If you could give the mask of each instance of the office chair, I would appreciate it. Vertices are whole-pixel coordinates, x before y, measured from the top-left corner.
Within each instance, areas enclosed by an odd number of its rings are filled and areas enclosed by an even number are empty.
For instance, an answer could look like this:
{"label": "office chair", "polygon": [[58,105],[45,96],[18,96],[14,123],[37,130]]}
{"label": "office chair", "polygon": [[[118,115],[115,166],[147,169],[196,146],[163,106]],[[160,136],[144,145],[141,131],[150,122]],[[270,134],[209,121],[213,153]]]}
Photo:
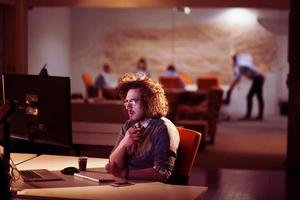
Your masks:
{"label": "office chair", "polygon": [[164,88],[165,89],[184,89],[184,84],[179,77],[169,77],[161,76],[160,78],[159,76],[159,81]]}
{"label": "office chair", "polygon": [[218,76],[212,76],[206,75],[208,76],[202,76],[197,78],[197,84],[198,90],[207,91],[213,88],[214,87],[220,87],[220,81]]}
{"label": "office chair", "polygon": [[84,83],[85,86],[88,87],[93,86],[93,81],[90,75],[91,74],[83,73],[82,75],[82,79]]}
{"label": "office chair", "polygon": [[175,163],[175,164],[172,175],[169,179],[168,183],[175,184],[184,184],[184,185],[188,184],[188,180],[190,176],[191,172],[198,149],[200,143],[201,137],[201,133],[188,129],[183,128],[181,127],[177,127],[178,133],[179,131],[180,141],[179,146],[177,152],[177,157]]}
{"label": "office chair", "polygon": [[82,75],[82,79],[86,88],[86,96],[89,97],[97,97],[98,95],[98,91],[95,87],[93,83],[92,76],[91,78],[90,74],[84,73]]}

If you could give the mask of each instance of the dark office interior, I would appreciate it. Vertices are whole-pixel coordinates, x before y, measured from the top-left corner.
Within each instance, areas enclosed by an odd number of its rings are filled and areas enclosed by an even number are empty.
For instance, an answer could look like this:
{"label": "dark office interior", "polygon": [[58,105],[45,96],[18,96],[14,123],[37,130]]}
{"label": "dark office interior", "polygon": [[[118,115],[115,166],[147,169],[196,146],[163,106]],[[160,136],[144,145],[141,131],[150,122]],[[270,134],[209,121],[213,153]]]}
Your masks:
{"label": "dark office interior", "polygon": [[[60,135],[54,139],[71,145],[53,145],[48,141],[44,141],[36,146],[17,139],[12,139],[11,151],[15,152],[108,158],[114,140],[110,138],[93,144],[92,140],[103,140],[95,134],[100,126],[104,133],[119,131],[118,127],[128,116],[122,109],[117,95],[109,91],[101,95],[114,101],[93,103],[93,98],[88,99],[88,87],[81,76],[85,73],[94,74],[99,68],[82,66],[88,64],[102,63],[107,60],[121,59],[115,62],[113,71],[120,75],[138,58],[136,54],[139,50],[121,56],[114,54],[113,50],[128,51],[148,44],[158,48],[162,45],[155,42],[157,38],[162,40],[170,38],[170,57],[179,63],[186,58],[177,55],[185,51],[176,50],[176,43],[185,47],[182,40],[196,35],[192,32],[181,32],[179,28],[194,29],[192,25],[184,25],[182,14],[170,14],[175,7],[178,13],[185,5],[195,9],[211,9],[244,8],[278,12],[284,11],[288,14],[287,25],[287,50],[277,50],[275,38],[267,31],[262,30],[259,42],[252,45],[235,50],[252,49],[256,59],[273,65],[272,58],[280,63],[287,63],[287,72],[278,85],[274,77],[282,73],[266,67],[269,79],[265,88],[265,96],[274,95],[280,100],[280,94],[287,97],[273,108],[269,105],[266,106],[266,114],[263,121],[238,121],[237,118],[243,114],[245,95],[241,89],[235,95],[231,107],[222,105],[217,121],[212,124],[211,119],[196,125],[185,121],[178,121],[177,125],[187,124],[187,128],[194,129],[205,133],[198,150],[188,184],[194,186],[205,186],[209,189],[198,199],[217,200],[235,199],[239,200],[286,199],[300,199],[300,159],[299,155],[300,105],[300,60],[297,54],[300,45],[297,37],[300,33],[296,24],[299,17],[299,1],[294,0],[254,1],[243,0],[236,2],[229,0],[208,1],[184,0],[173,1],[169,0],[128,0],[104,1],[84,0],[0,0],[0,74],[28,74],[37,73],[47,63],[48,73],[54,77],[70,77],[70,87],[60,88],[60,92],[70,91],[66,98],[70,104],[61,105],[49,104],[53,110],[60,108],[70,112],[64,119],[71,127],[66,132],[70,131],[73,139],[59,140]],[[92,27],[97,21],[97,18],[87,22],[83,18],[90,19],[94,16],[102,16],[101,12],[96,14],[98,8],[102,11],[104,17],[115,15],[119,10],[126,10],[117,18],[135,18],[124,14],[140,10],[140,13],[151,13],[151,10],[160,9],[153,17],[158,25],[147,35],[140,29],[138,42],[134,41],[134,33],[118,29],[121,33],[115,32],[99,37],[99,44],[92,44],[89,39],[82,38],[87,30],[96,32],[97,28]],[[56,55],[59,64],[69,65],[66,69],[49,62],[43,60],[48,50],[50,60],[54,58],[51,54],[51,47],[36,44],[40,42],[44,44],[37,32],[38,27],[54,27],[52,23],[40,25],[48,16],[48,12],[57,13],[61,17],[60,29],[65,29],[64,25],[72,27],[58,38],[68,38],[57,42],[57,50],[64,49]],[[208,78],[215,74],[223,78],[219,84],[228,86],[231,71],[224,68],[213,68],[215,63],[230,65],[230,53],[224,58],[213,58],[214,53],[211,49],[205,54],[210,43],[201,51],[208,60],[204,63],[206,71],[200,69],[179,67],[183,72],[192,74],[188,81],[196,83],[195,74],[208,71]],[[154,67],[152,76],[156,78],[168,62],[159,61],[159,56],[164,56],[161,50],[151,56],[144,55]],[[181,92],[176,98],[194,101],[204,96],[194,96],[188,92]],[[207,35],[200,41],[204,43],[206,38],[227,36],[220,29],[210,29],[212,36]],[[169,118],[176,120],[176,111],[170,107]],[[55,88],[46,85],[49,97],[55,93]],[[87,130],[96,138],[85,138],[81,135]],[[106,41],[101,40],[110,36],[124,40],[124,43],[113,39]],[[215,133],[207,132],[207,127],[217,127]],[[218,40],[219,48],[227,50],[227,46]],[[39,132],[53,131],[57,130],[41,127]],[[170,32],[164,30],[164,19],[169,25]],[[215,45],[216,57],[223,53]],[[104,51],[101,46],[112,45],[111,49]],[[173,99],[176,93],[167,93],[167,98]],[[75,31],[71,39],[64,34]],[[177,106],[176,101],[170,101],[169,106]],[[151,22],[145,22],[145,28],[151,27]],[[108,21],[113,18],[101,19],[101,23]],[[106,32],[113,26],[102,27]],[[102,57],[98,63],[97,58],[99,51]],[[151,52],[145,47],[143,54]],[[196,18],[189,17],[190,22],[194,22]],[[279,41],[284,41],[280,31]],[[247,88],[247,82],[239,87]],[[128,48],[127,40],[133,44]],[[19,84],[29,83],[21,80]],[[16,85],[11,82],[14,91]],[[1,88],[1,100],[4,92]],[[93,14],[88,15],[88,8]],[[87,55],[87,48],[92,55]],[[204,15],[200,10],[198,16]],[[122,26],[116,22],[115,27]],[[122,65],[121,61],[125,61],[124,68]],[[61,9],[71,9],[65,12]],[[189,45],[195,42],[191,39]],[[28,119],[34,125],[34,120]],[[76,52],[69,55],[69,51]],[[56,118],[61,120],[62,115]],[[169,14],[164,14],[166,9]],[[76,23],[81,24],[77,28]],[[91,28],[86,24],[92,24]],[[5,91],[8,95],[14,95]],[[91,37],[97,38],[96,34]],[[46,35],[48,30],[44,29]],[[174,31],[180,32],[176,35]],[[194,64],[191,60],[190,65]]]}

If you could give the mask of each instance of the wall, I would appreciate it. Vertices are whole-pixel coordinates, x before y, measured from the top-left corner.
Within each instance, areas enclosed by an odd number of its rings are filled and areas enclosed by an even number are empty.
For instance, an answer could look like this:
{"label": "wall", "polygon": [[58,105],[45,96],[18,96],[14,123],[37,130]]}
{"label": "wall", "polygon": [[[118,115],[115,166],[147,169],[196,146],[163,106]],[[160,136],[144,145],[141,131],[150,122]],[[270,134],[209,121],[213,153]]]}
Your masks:
{"label": "wall", "polygon": [[29,11],[28,20],[29,21],[28,28],[28,73],[31,74],[38,74],[43,66],[47,63],[48,74],[56,76],[70,76],[70,53],[71,55],[70,46],[70,20],[70,9],[64,8],[47,9],[43,8],[35,8]]}
{"label": "wall", "polygon": [[[222,84],[227,85],[231,78],[231,57],[234,52],[249,52],[253,54],[255,63],[266,73],[266,82],[264,87],[266,106],[266,114],[278,114],[278,99],[287,99],[286,74],[288,69],[287,56],[287,12],[275,10],[249,10],[243,13],[250,16],[242,21],[237,16],[228,16],[228,10],[216,9],[192,9],[191,15],[186,15],[173,9],[70,9],[44,9],[38,8],[31,11],[29,17],[29,72],[37,74],[42,65],[47,62],[49,71],[51,75],[67,74],[71,75],[72,92],[80,92],[84,94],[84,87],[81,77],[81,73],[90,73],[95,79],[104,62],[109,62],[113,67],[114,72],[120,75],[134,70],[136,62],[140,57],[146,57],[153,78],[157,79],[168,63],[175,63],[179,71],[189,75],[194,82],[198,75],[216,74],[221,77]],[[245,112],[245,101],[247,90],[251,83],[243,79],[233,94],[233,103],[225,108],[228,113],[241,114]]]}

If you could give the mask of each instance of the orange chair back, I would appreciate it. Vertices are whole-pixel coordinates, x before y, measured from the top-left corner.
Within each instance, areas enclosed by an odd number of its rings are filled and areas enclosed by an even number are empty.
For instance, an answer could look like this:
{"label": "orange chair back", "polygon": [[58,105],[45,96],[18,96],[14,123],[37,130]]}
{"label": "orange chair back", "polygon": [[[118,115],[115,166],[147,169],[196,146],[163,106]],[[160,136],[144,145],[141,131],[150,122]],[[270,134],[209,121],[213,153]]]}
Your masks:
{"label": "orange chair back", "polygon": [[86,87],[89,87],[94,85],[93,82],[93,81],[90,75],[86,73],[83,73],[82,75],[82,79]]}
{"label": "orange chair back", "polygon": [[207,91],[211,89],[213,87],[219,87],[220,85],[220,81],[218,76],[204,76],[202,77],[198,77],[197,80],[197,84],[198,90],[203,90]]}
{"label": "orange chair back", "polygon": [[83,73],[82,75],[82,79],[86,88],[86,96],[89,97],[97,97],[98,95],[98,90],[94,85],[92,78],[90,75],[91,74]]}
{"label": "orange chair back", "polygon": [[161,83],[165,90],[166,89],[182,89],[182,83],[179,77],[166,77],[163,76],[159,77],[159,82]]}
{"label": "orange chair back", "polygon": [[184,84],[191,84],[192,83],[192,79],[190,75],[186,73],[181,72],[180,75],[181,79],[183,80]]}
{"label": "orange chair back", "polygon": [[180,127],[177,127],[178,133],[179,131],[180,141],[179,146],[177,152],[177,157],[174,168],[174,173],[175,171],[176,176],[187,178],[190,176],[191,172],[201,139],[201,133],[188,129]]}

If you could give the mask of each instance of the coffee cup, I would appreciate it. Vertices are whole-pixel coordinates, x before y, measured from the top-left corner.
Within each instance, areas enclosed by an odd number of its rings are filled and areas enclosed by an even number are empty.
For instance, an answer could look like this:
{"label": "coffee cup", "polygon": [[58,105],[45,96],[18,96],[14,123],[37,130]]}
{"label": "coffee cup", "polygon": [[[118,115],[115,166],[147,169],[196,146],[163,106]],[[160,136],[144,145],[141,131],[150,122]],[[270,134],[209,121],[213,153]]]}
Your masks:
{"label": "coffee cup", "polygon": [[79,157],[78,161],[79,167],[79,171],[86,171],[87,163],[87,161],[88,157],[84,156],[80,156],[82,157]]}

